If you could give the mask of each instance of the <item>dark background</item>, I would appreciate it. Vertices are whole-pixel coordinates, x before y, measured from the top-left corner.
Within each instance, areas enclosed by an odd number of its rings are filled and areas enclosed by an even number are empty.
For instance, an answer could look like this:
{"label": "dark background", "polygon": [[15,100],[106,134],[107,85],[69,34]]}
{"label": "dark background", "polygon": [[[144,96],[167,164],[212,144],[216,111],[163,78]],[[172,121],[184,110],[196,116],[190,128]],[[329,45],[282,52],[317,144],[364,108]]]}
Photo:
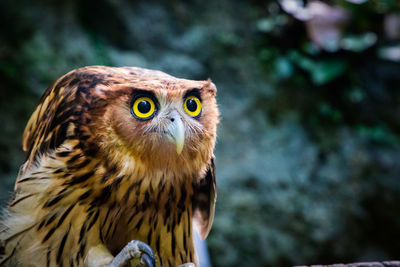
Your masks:
{"label": "dark background", "polygon": [[74,0],[55,1],[0,0],[0,205],[5,206],[12,190],[17,171],[25,158],[20,145],[23,129],[42,93],[60,76],[72,69],[87,65],[138,66],[161,70],[176,76],[191,79],[212,79],[218,88],[218,99],[222,115],[216,151],[217,175],[219,191],[214,225],[208,241],[212,264],[218,266],[288,266],[294,264],[305,264],[400,259],[400,3],[396,0],[314,1],[287,0],[277,1],[242,1],[236,0],[180,1]]}

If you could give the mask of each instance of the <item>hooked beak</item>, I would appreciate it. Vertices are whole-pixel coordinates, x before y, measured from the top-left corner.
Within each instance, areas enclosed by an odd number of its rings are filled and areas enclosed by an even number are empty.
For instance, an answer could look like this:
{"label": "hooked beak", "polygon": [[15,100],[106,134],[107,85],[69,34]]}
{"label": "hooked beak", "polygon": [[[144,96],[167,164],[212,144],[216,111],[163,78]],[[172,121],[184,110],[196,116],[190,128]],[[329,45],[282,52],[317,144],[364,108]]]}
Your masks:
{"label": "hooked beak", "polygon": [[183,149],[185,137],[185,128],[181,118],[180,115],[176,113],[172,115],[170,119],[170,123],[167,128],[167,130],[165,134],[168,140],[176,145],[176,151],[178,155],[180,155]]}

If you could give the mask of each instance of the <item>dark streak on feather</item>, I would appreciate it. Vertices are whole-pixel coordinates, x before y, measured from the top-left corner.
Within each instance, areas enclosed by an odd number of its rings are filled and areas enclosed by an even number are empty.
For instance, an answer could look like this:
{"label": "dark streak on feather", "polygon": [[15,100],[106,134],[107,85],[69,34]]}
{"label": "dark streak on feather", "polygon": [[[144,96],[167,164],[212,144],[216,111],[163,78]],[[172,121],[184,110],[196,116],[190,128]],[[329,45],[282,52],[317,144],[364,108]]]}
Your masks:
{"label": "dark streak on feather", "polygon": [[35,224],[19,232],[14,234],[6,239],[4,241],[5,244],[12,240],[18,236],[28,231],[37,225]]}
{"label": "dark streak on feather", "polygon": [[105,235],[106,239],[109,235],[109,233],[113,224],[113,220],[112,222],[111,220],[109,224],[106,232]]}
{"label": "dark streak on feather", "polygon": [[44,218],[39,225],[38,227],[38,231],[39,230],[43,227],[46,221]]}
{"label": "dark streak on feather", "polygon": [[173,257],[175,257],[176,242],[175,235],[174,231],[172,231],[171,238],[171,249]]}
{"label": "dark streak on feather", "polygon": [[18,184],[23,183],[25,182],[39,179],[39,177],[28,177],[17,181]]}
{"label": "dark streak on feather", "polygon": [[138,222],[135,227],[135,229],[140,230],[140,228],[143,222],[144,217],[142,216]]}
{"label": "dark streak on feather", "polygon": [[58,227],[52,227],[47,233],[45,237],[43,238],[42,243],[44,243],[50,238],[57,228]]}
{"label": "dark streak on feather", "polygon": [[103,227],[104,227],[108,219],[109,215],[111,211],[111,208],[109,208],[103,221],[100,225],[99,230],[101,234],[100,237],[103,238],[102,231],[103,231]]}
{"label": "dark streak on feather", "polygon": [[124,177],[124,175],[122,175],[118,177],[112,182],[111,186],[114,191],[118,190],[119,186],[121,182]]}
{"label": "dark streak on feather", "polygon": [[67,161],[67,165],[71,165],[73,163],[81,157],[81,154],[77,154],[75,155]]}
{"label": "dark streak on feather", "polygon": [[61,168],[56,170],[52,173],[55,174],[63,173],[65,171]]}
{"label": "dark streak on feather", "polygon": [[94,174],[94,172],[93,170],[89,172],[80,176],[73,177],[70,181],[65,182],[64,185],[74,185],[85,182],[87,180]]}
{"label": "dark streak on feather", "polygon": [[101,180],[102,183],[104,183],[110,178],[111,174],[108,172],[105,174],[104,174]]}
{"label": "dark streak on feather", "polygon": [[81,201],[89,197],[93,191],[94,190],[90,189],[88,190],[81,195],[78,199],[78,201]]}
{"label": "dark streak on feather", "polygon": [[46,258],[46,266],[49,267],[51,262],[51,252],[50,248],[47,249]]}
{"label": "dark streak on feather", "polygon": [[5,264],[8,260],[12,258],[16,251],[17,247],[18,246],[15,246],[11,253],[8,257],[5,258],[0,261],[0,266],[4,266],[2,265]]}
{"label": "dark streak on feather", "polygon": [[74,166],[73,165],[74,169],[78,169],[78,170],[83,168],[87,166],[91,161],[89,158],[86,158],[85,160],[78,164]]}
{"label": "dark streak on feather", "polygon": [[66,241],[71,228],[71,224],[69,227],[69,228],[64,235],[59,246],[56,259],[57,263],[60,264],[62,263],[62,259],[61,258]]}
{"label": "dark streak on feather", "polygon": [[[60,192],[57,196],[46,201],[43,207],[50,207],[54,205],[60,201],[62,199],[67,196],[71,193],[72,193],[72,190],[64,192]],[[65,187],[64,190],[66,189]]]}
{"label": "dark streak on feather", "polygon": [[50,224],[54,221],[58,214],[57,212],[53,214],[47,221],[45,225],[46,226]]}
{"label": "dark streak on feather", "polygon": [[147,238],[147,244],[149,244],[150,245],[152,240],[152,236],[153,232],[151,228],[150,228]]}
{"label": "dark streak on feather", "polygon": [[145,193],[145,196],[141,206],[141,210],[144,211],[146,211],[147,207],[149,206],[150,200],[149,192],[147,190]]}
{"label": "dark streak on feather", "polygon": [[100,195],[96,196],[91,203],[92,204],[96,206],[100,206],[107,202],[109,199],[111,195],[112,190],[111,190],[110,186],[105,186],[101,191]]}
{"label": "dark streak on feather", "polygon": [[70,151],[62,151],[55,154],[59,157],[65,157],[70,156],[68,155],[72,152]]}
{"label": "dark streak on feather", "polygon": [[99,211],[97,210],[90,223],[87,230],[88,232],[97,220],[99,216]]}
{"label": "dark streak on feather", "polygon": [[187,254],[188,249],[187,251],[187,242],[186,237],[187,239],[186,234],[186,233],[187,232],[183,231],[183,236],[182,234],[183,238],[183,244],[184,250]]}
{"label": "dark streak on feather", "polygon": [[170,212],[171,208],[169,203],[167,202],[166,202],[164,207],[165,211],[164,222],[164,224],[167,224],[167,222],[170,216]]}
{"label": "dark streak on feather", "polygon": [[127,222],[129,225],[133,219],[137,214],[136,208],[135,207],[132,213]]}
{"label": "dark streak on feather", "polygon": [[92,158],[96,157],[97,153],[98,155],[99,148],[96,144],[92,143],[88,143],[87,146],[85,146],[83,150],[84,154],[88,157],[92,157]]}
{"label": "dark streak on feather", "polygon": [[80,258],[81,257],[83,257],[85,251],[86,245],[86,238],[82,241],[84,242],[80,242],[80,245],[79,250],[77,254],[76,260],[79,264]]}
{"label": "dark streak on feather", "polygon": [[14,206],[20,202],[26,199],[35,195],[37,194],[35,193],[33,193],[22,197],[18,199],[13,201],[9,206],[9,207],[13,207]]}
{"label": "dark streak on feather", "polygon": [[85,232],[86,234],[87,219],[84,224],[82,226],[80,231],[78,243],[82,243],[81,242],[83,239]]}
{"label": "dark streak on feather", "polygon": [[159,253],[160,251],[160,235],[157,235],[156,242],[156,252]]}
{"label": "dark streak on feather", "polygon": [[163,262],[161,257],[159,257],[160,262],[160,266],[163,266]]}
{"label": "dark streak on feather", "polygon": [[71,211],[74,206],[74,204],[73,204],[66,210],[65,211],[60,218],[57,224],[57,227],[61,226],[63,222],[67,216]]}
{"label": "dark streak on feather", "polygon": [[136,185],[136,183],[134,183],[130,185],[125,194],[123,198],[123,202],[126,203],[129,199],[130,194],[133,189]]}
{"label": "dark streak on feather", "polygon": [[[187,223],[187,227],[188,237],[191,238],[191,222],[189,216],[186,218],[188,219]],[[189,215],[190,214],[189,211],[189,207],[187,210],[187,214]]]}

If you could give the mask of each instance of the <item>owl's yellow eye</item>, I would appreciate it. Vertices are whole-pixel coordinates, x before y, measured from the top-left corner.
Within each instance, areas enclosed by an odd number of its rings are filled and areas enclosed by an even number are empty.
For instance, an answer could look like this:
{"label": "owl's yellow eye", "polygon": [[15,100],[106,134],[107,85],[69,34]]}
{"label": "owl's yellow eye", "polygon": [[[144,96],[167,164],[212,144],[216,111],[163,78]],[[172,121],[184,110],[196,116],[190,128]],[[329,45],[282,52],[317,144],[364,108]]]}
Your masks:
{"label": "owl's yellow eye", "polygon": [[133,114],[136,118],[144,120],[152,118],[155,113],[156,109],[154,101],[151,98],[147,97],[138,97],[134,102],[132,108]]}
{"label": "owl's yellow eye", "polygon": [[202,108],[200,99],[195,96],[189,96],[185,99],[184,104],[184,108],[187,113],[191,116],[193,117],[197,117],[200,115]]}

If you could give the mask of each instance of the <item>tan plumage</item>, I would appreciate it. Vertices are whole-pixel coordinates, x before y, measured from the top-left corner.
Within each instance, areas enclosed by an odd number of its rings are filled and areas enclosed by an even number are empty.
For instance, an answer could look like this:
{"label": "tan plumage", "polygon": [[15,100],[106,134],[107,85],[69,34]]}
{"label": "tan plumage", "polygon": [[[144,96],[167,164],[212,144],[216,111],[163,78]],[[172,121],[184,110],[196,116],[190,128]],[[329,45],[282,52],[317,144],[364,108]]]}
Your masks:
{"label": "tan plumage", "polygon": [[[215,98],[217,88],[209,81],[194,81],[175,78],[162,72],[138,68],[117,68],[94,66],[74,70],[62,77],[46,91],[26,127],[23,138],[23,147],[27,152],[27,160],[21,167],[15,186],[15,191],[2,224],[0,236],[0,264],[16,263],[22,266],[78,266],[107,263],[131,240],[140,240],[150,245],[156,253],[156,266],[175,266],[188,262],[197,262],[193,244],[192,224],[196,225],[201,237],[207,237],[212,223],[216,193],[213,156],[218,118],[218,111]],[[132,103],[141,94],[155,100],[157,110],[151,119],[141,120],[132,115]],[[183,108],[185,98],[193,95],[201,99],[201,114],[196,117],[190,116]],[[184,144],[180,155],[178,138],[174,135],[184,127]]]}

